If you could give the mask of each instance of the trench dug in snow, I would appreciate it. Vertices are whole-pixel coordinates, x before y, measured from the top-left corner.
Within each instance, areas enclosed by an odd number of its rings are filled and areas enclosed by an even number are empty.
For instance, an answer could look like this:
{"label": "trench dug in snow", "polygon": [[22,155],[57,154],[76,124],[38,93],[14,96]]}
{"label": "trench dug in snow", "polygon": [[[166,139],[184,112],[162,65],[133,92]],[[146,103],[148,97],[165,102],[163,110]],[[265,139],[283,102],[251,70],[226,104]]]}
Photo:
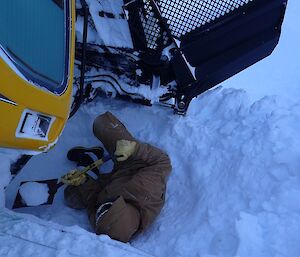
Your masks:
{"label": "trench dug in snow", "polygon": [[[204,94],[192,102],[187,117],[174,116],[171,110],[155,106],[150,108],[107,99],[101,99],[84,106],[74,118],[69,121],[56,147],[47,154],[34,157],[10,185],[7,190],[7,206],[12,204],[17,185],[21,181],[49,179],[56,178],[76,167],[64,157],[70,148],[77,145],[92,146],[99,143],[92,133],[92,123],[96,116],[108,110],[115,114],[124,123],[137,139],[153,144],[165,150],[171,157],[173,170],[169,179],[165,206],[153,225],[143,234],[132,240],[131,245],[157,256],[190,256],[213,257],[242,256],[264,257],[283,256],[297,257],[300,250],[298,242],[300,227],[300,182],[300,151],[298,146],[300,142],[300,105],[280,105],[275,97],[266,97],[251,105],[246,94],[243,90],[217,88]],[[30,213],[47,220],[69,226],[77,225],[91,232],[85,212],[72,210],[64,205],[62,190],[57,193],[53,206],[46,206],[23,209],[17,211]]]}

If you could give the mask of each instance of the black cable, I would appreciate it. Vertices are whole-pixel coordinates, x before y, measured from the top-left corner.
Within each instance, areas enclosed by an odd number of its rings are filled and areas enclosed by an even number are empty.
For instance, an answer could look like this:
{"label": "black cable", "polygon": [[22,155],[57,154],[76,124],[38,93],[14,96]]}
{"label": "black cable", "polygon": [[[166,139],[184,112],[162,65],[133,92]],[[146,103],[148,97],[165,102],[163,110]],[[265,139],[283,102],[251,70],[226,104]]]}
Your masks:
{"label": "black cable", "polygon": [[159,98],[160,101],[163,102],[167,101],[174,97],[174,95],[172,93],[168,93],[164,95]]}
{"label": "black cable", "polygon": [[[119,80],[116,80],[113,76],[104,74],[97,74],[99,75],[94,75],[86,76],[86,79],[94,78],[103,77],[107,77],[113,80],[118,86],[121,91],[125,94],[133,96],[137,96],[138,95],[144,98],[145,97],[137,93],[132,93],[125,90],[124,90],[118,81]],[[92,80],[93,82],[97,82],[97,80]]]}
{"label": "black cable", "polygon": [[[138,96],[142,98],[146,98],[142,95],[137,93],[133,93],[125,91],[120,85],[118,82],[117,86],[118,85],[119,90],[123,92],[124,94],[132,96]],[[100,82],[103,80],[98,80],[94,79],[96,80],[90,80],[89,82],[93,83],[94,82]],[[114,90],[115,88],[118,93],[119,93],[119,92],[114,85]]]}
{"label": "black cable", "polygon": [[74,115],[78,110],[83,100],[84,82],[85,75],[86,57],[86,45],[87,41],[88,23],[88,17],[89,11],[87,3],[86,4],[85,0],[80,0],[82,7],[84,10],[84,15],[83,34],[83,42],[82,51],[81,68],[81,72],[80,83],[79,92],[78,90],[74,100],[75,105],[74,108],[73,107],[69,116],[69,119],[74,116]]}
{"label": "black cable", "polygon": [[[139,60],[135,59],[136,58],[140,59],[139,58],[139,57],[133,53],[130,53],[126,52],[126,49],[128,48],[124,48],[124,50],[120,49],[119,47],[109,46],[101,45],[93,43],[90,43],[87,45],[92,46],[93,46],[101,48],[104,52],[106,51],[108,51],[103,49],[104,47],[108,49],[112,49],[124,55],[129,58],[133,59],[135,63],[137,61]],[[131,50],[129,47],[128,50]]]}
{"label": "black cable", "polygon": [[[118,91],[115,86],[111,81],[105,80],[98,80],[94,82],[99,82],[100,82],[109,84],[113,89],[114,87],[114,89],[117,93]],[[94,81],[91,82],[93,83]]]}
{"label": "black cable", "polygon": [[[132,93],[127,91],[123,89],[119,82],[112,76],[107,74],[99,74],[95,75],[90,75],[85,77],[90,83],[97,82],[102,82],[102,80],[93,79],[91,78],[107,77],[111,79],[117,84],[119,89],[125,94],[131,96],[138,96],[142,98],[146,98],[144,96],[138,93]],[[174,97],[174,93],[166,93],[165,95],[160,97],[160,101],[167,101]],[[118,92],[119,92],[114,85],[113,88]],[[88,80],[88,79],[92,79],[93,80]],[[111,84],[113,83],[109,81]]]}

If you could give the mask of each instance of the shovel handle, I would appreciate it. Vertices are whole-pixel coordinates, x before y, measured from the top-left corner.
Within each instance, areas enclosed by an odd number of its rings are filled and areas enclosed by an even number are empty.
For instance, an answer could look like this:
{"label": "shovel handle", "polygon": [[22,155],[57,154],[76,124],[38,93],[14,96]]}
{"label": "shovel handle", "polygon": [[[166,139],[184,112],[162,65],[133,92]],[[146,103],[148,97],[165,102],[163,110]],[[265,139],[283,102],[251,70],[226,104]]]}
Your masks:
{"label": "shovel handle", "polygon": [[[89,165],[83,169],[81,170],[77,170],[77,176],[80,176],[81,174],[85,174],[92,169],[93,169],[100,166],[101,165],[106,162],[110,160],[111,158],[112,160],[111,156],[107,155],[105,156],[104,156],[100,159]],[[62,182],[62,178],[63,178],[67,175],[64,175],[59,181],[58,185],[57,183],[58,188],[63,185],[65,184]]]}
{"label": "shovel handle", "polygon": [[110,160],[111,158],[111,156],[109,155],[105,155],[107,156],[104,156],[100,159],[91,164],[83,169],[81,172],[83,174],[87,173],[88,171],[98,167],[102,165],[104,163]]}

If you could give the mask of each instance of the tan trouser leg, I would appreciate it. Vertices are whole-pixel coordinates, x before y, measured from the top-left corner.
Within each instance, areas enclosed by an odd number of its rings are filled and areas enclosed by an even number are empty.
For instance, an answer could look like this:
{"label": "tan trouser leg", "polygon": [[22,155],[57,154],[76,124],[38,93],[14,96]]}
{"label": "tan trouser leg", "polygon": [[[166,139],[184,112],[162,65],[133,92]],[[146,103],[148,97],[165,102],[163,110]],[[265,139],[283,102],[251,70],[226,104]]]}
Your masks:
{"label": "tan trouser leg", "polygon": [[79,186],[67,186],[64,191],[64,198],[66,203],[70,208],[77,209],[82,209],[87,208],[90,203],[96,201],[96,197],[97,193],[101,191],[102,187],[101,184],[94,180],[90,179],[87,182]]}
{"label": "tan trouser leg", "polygon": [[100,219],[98,223],[95,228],[97,234],[105,234],[109,236],[113,239],[118,240],[124,242],[128,242],[137,231],[139,229],[140,219],[140,214],[138,210],[134,206],[129,203],[125,202],[121,195],[113,204],[108,211],[108,212],[103,215]]}

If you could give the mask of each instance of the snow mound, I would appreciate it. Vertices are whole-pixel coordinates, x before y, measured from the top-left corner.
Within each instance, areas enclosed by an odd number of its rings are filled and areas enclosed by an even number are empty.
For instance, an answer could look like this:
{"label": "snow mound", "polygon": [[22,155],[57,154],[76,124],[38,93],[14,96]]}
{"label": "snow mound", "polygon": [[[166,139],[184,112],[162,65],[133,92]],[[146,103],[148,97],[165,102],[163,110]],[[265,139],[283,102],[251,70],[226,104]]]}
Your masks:
{"label": "snow mound", "polygon": [[49,189],[47,185],[48,184],[33,182],[28,182],[21,185],[19,191],[22,198],[28,206],[37,206],[46,203],[48,200],[49,195],[48,191]]}
{"label": "snow mound", "polygon": [[19,256],[26,257],[38,256],[49,257],[96,257],[100,256],[111,257],[152,257],[150,255],[127,245],[116,241],[112,242],[107,236],[97,236],[76,227],[69,228],[40,220],[30,215],[22,215],[11,212],[6,209],[0,209],[0,236],[1,240],[0,249],[0,256],[13,257]]}
{"label": "snow mound", "polygon": [[[240,256],[255,257],[266,257],[281,256],[298,257],[300,253],[299,241],[300,221],[300,165],[299,161],[300,157],[300,104],[286,103],[279,103],[277,97],[265,97],[252,104],[244,90],[224,89],[219,87],[202,95],[192,103],[186,117],[173,115],[171,110],[155,106],[151,108],[107,99],[101,99],[84,106],[74,118],[70,120],[56,147],[45,156],[35,156],[23,171],[22,177],[23,181],[38,172],[41,166],[45,167],[44,174],[51,174],[51,178],[60,176],[65,170],[73,168],[65,157],[68,149],[77,145],[92,146],[100,143],[92,134],[93,120],[100,114],[108,110],[119,117],[136,138],[164,149],[170,156],[173,168],[167,187],[166,205],[153,225],[143,234],[134,239],[131,244],[135,247],[151,253],[156,256],[179,256],[228,257]],[[63,205],[63,196],[59,196],[53,205],[44,209],[26,211],[43,218],[65,225],[78,225],[85,229],[92,231],[86,217],[81,213],[69,209]]]}

